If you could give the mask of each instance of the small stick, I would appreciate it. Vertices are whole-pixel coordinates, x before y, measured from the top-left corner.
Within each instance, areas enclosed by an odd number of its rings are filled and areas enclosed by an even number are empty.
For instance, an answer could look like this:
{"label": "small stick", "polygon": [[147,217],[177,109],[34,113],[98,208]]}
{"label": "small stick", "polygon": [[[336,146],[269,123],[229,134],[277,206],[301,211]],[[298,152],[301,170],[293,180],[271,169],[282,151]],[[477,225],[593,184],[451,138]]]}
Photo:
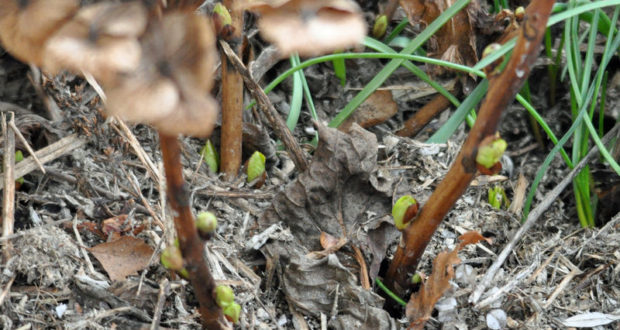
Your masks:
{"label": "small stick", "polygon": [[198,235],[193,216],[190,209],[188,189],[182,174],[181,155],[180,145],[177,137],[160,133],[160,143],[166,178],[169,204],[174,211],[174,222],[181,248],[185,266],[188,272],[190,281],[200,305],[199,309],[203,326],[208,329],[218,330],[227,328],[221,309],[215,303],[214,294],[216,283],[207,265],[204,246]]}
{"label": "small stick", "polygon": [[154,179],[158,185],[162,180],[161,176],[159,172],[147,153],[145,152],[140,143],[124,121],[117,117],[113,117],[117,125],[122,131],[125,134],[118,134],[125,138],[129,143],[140,160],[143,163],[152,179]]}
{"label": "small stick", "polygon": [[165,301],[168,296],[170,292],[170,283],[165,277],[159,284],[160,288],[157,303],[153,314],[153,318],[149,329],[154,330],[159,329],[159,323],[163,309]]}
{"label": "small stick", "polygon": [[[596,154],[598,148],[595,144],[588,153],[562,180],[555,188],[548,193],[545,197],[529,214],[525,222],[498,256],[494,263],[488,268],[487,272],[483,278],[473,291],[469,299],[470,303],[476,304],[486,288],[491,282],[497,272],[503,264],[507,257],[514,249],[526,232],[533,227],[539,217],[557,198],[562,191],[571,183],[573,179],[587,163],[589,159]],[[602,138],[602,143],[607,143],[614,136],[615,132],[619,130],[620,126],[618,124]]]}
{"label": "small stick", "polygon": [[24,145],[28,152],[33,158],[33,159],[39,168],[43,173],[47,173],[45,169],[28,142],[17,127],[14,122],[14,118],[13,118],[9,121],[8,125],[12,128],[16,135],[19,139]]}
{"label": "small stick", "polygon": [[400,130],[396,132],[396,135],[406,137],[413,137],[419,133],[432,119],[450,106],[450,101],[444,96],[439,94],[421,108],[410,118],[404,123],[404,127]]}
{"label": "small stick", "polygon": [[[40,162],[44,164],[60,157],[71,151],[84,145],[86,141],[78,137],[77,134],[72,134],[46,147],[41,149],[35,153]],[[13,177],[10,181],[12,181],[29,173],[38,168],[33,156],[29,156],[22,161],[16,164]],[[4,179],[0,178],[0,189],[4,188],[5,181]]]}
{"label": "small stick", "polygon": [[255,99],[261,110],[269,122],[278,138],[283,142],[290,154],[292,159],[299,171],[304,172],[308,167],[307,162],[301,149],[283,120],[277,112],[267,96],[262,89],[253,79],[250,74],[241,61],[226,42],[220,40],[220,46],[232,64],[242,76],[246,86]]}
{"label": "small stick", "polygon": [[[2,236],[4,237],[13,234],[14,228],[15,186],[14,172],[15,162],[15,136],[13,131],[8,129],[6,118],[3,112],[2,117],[2,127],[4,138],[4,156],[3,163],[5,187],[3,192],[2,225]],[[11,256],[12,245],[8,241],[3,250],[3,254],[5,258],[5,262],[9,260]],[[11,111],[10,116],[10,121],[13,121],[14,115]]]}

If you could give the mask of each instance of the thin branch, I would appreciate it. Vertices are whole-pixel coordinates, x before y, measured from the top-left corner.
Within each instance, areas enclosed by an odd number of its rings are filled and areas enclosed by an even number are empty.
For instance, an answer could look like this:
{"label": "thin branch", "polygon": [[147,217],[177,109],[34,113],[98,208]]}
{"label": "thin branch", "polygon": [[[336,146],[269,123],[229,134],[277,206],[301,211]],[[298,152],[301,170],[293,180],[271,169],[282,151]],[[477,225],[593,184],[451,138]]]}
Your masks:
{"label": "thin branch", "polygon": [[539,46],[545,31],[547,22],[554,0],[535,0],[526,8],[526,13],[512,57],[502,72],[490,76],[489,90],[480,110],[475,124],[446,176],[438,186],[422,209],[418,217],[403,233],[403,243],[399,246],[386,274],[386,284],[401,296],[409,287],[411,282],[409,278],[413,273],[429,241],[445,216],[468,187],[476,172],[476,163],[475,159],[479,145],[484,138],[495,134],[502,112],[512,101],[529,75],[531,69],[539,53]]}
{"label": "thin branch", "polygon": [[227,56],[229,60],[241,74],[246,86],[252,95],[256,100],[259,107],[269,122],[278,138],[283,142],[298,170],[302,172],[308,168],[307,162],[301,149],[283,120],[279,115],[263,90],[253,79],[247,69],[226,42],[220,40],[220,45],[222,49]]}
{"label": "thin branch", "polygon": [[[226,180],[232,180],[237,177],[242,161],[242,137],[243,115],[243,81],[241,76],[236,67],[229,62],[226,55],[222,51],[221,56],[222,90],[222,111],[221,144],[220,152],[221,162],[221,172],[225,173]],[[224,0],[223,5],[231,9],[230,13],[234,30],[230,38],[235,54],[241,54],[243,23],[243,10],[234,9],[235,5],[234,0]]]}
{"label": "thin branch", "polygon": [[207,265],[204,246],[198,235],[193,216],[190,209],[188,189],[183,177],[180,152],[180,147],[177,137],[160,133],[160,143],[166,178],[169,204],[174,211],[174,222],[184,260],[185,267],[188,271],[190,282],[194,288],[194,292],[200,304],[200,310],[203,326],[209,329],[219,330],[228,328],[224,320],[221,310],[217,305],[214,298],[214,292],[216,285],[215,281]]}
{"label": "thin branch", "polygon": [[[5,186],[3,192],[2,215],[2,236],[4,237],[13,234],[14,224],[15,196],[15,183],[14,178],[15,156],[15,135],[13,131],[8,128],[6,117],[3,112],[2,117],[2,127],[4,138],[4,154],[3,165]],[[9,260],[11,256],[12,245],[8,242],[3,248],[3,253],[5,260],[5,262]],[[14,119],[14,115],[11,111],[9,120],[11,123]]]}

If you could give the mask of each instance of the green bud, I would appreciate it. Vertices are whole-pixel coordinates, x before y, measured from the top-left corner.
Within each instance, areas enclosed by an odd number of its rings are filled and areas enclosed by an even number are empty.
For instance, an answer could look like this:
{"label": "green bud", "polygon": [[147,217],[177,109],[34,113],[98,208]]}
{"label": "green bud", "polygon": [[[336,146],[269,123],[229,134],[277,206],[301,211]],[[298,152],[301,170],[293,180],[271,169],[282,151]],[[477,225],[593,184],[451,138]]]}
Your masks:
{"label": "green bud", "polygon": [[421,277],[420,273],[416,273],[412,276],[411,281],[411,283],[414,284],[418,284],[422,282],[422,275]]}
{"label": "green bud", "polygon": [[498,43],[491,43],[485,47],[483,51],[482,58],[486,57],[499,49],[502,46]]}
{"label": "green bud", "polygon": [[523,19],[525,15],[525,11],[524,7],[520,6],[518,7],[517,7],[514,14],[515,14],[515,18],[519,21],[523,20]]}
{"label": "green bud", "polygon": [[227,8],[221,3],[217,3],[214,8],[213,13],[218,16],[217,17],[220,21],[222,26],[229,25],[233,24],[232,23],[232,19],[230,14]]}
{"label": "green bud", "polygon": [[493,141],[485,145],[481,146],[478,150],[476,157],[476,162],[486,168],[490,169],[498,162],[499,162],[503,154],[507,147],[506,141],[498,137]]}
{"label": "green bud", "polygon": [[247,172],[248,177],[246,181],[251,182],[260,177],[264,175],[265,171],[265,162],[266,160],[264,155],[260,151],[255,151],[248,161]]}
{"label": "green bud", "polygon": [[181,277],[185,279],[189,279],[189,274],[186,268],[183,268],[179,270],[178,273]]}
{"label": "green bud", "polygon": [[174,245],[171,245],[164,249],[160,257],[161,263],[165,268],[170,270],[179,271],[183,269],[183,259],[180,248]]}
{"label": "green bud", "polygon": [[398,230],[402,230],[406,228],[410,222],[417,213],[418,206],[416,201],[411,195],[406,195],[399,198],[394,205],[392,211],[392,215],[396,226]]}
{"label": "green bud", "polygon": [[376,18],[373,28],[372,33],[372,34],[374,38],[381,38],[386,32],[387,27],[388,23],[388,20],[386,15],[381,15]]}
{"label": "green bud", "polygon": [[24,159],[23,154],[21,150],[17,150],[15,153],[15,162],[19,162],[23,160]]}
{"label": "green bud", "polygon": [[204,161],[207,165],[210,173],[218,173],[220,159],[218,154],[210,139],[207,139],[205,144],[201,151]]}
{"label": "green bud", "polygon": [[241,311],[241,306],[234,302],[224,308],[223,309],[223,313],[227,319],[231,322],[236,323],[240,320],[239,319]]}
{"label": "green bud", "polygon": [[231,287],[227,285],[218,285],[215,290],[216,296],[216,302],[219,307],[223,309],[224,309],[234,303],[234,300],[235,296],[233,291]]}
{"label": "green bud", "polygon": [[217,224],[217,217],[211,212],[201,212],[197,215],[196,220],[196,225],[201,234],[209,234],[215,231]]}
{"label": "green bud", "polygon": [[504,189],[503,188],[499,186],[495,186],[494,188],[489,188],[488,191],[488,200],[490,205],[494,208],[499,210],[503,204],[507,207],[509,206],[509,202]]}

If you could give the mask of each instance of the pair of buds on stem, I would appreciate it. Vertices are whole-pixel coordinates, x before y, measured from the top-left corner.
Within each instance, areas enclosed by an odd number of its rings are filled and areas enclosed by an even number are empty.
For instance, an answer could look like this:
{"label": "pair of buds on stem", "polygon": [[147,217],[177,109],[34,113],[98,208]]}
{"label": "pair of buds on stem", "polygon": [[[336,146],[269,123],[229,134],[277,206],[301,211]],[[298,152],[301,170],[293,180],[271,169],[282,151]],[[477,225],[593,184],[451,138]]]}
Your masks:
{"label": "pair of buds on stem", "polygon": [[[477,169],[481,174],[488,175],[496,174],[503,168],[500,161],[507,147],[506,141],[500,138],[499,133],[494,135],[488,136],[482,140],[475,157]],[[393,206],[392,213],[394,223],[397,229],[401,231],[405,230],[418,213],[419,206],[416,200],[411,195],[406,195],[399,198]]]}
{"label": "pair of buds on stem", "polygon": [[[223,285],[218,285],[215,290],[215,297],[217,305],[221,308],[223,313],[229,321],[236,323],[239,319],[241,307],[238,303],[234,302],[234,292],[229,286]],[[178,239],[173,244],[167,247],[161,254],[160,259],[162,264],[165,268],[178,273],[184,279],[188,279],[188,272],[184,265],[183,257]],[[203,239],[209,239],[213,234],[217,227],[217,218],[212,212],[202,212],[197,215],[195,223],[199,234]]]}

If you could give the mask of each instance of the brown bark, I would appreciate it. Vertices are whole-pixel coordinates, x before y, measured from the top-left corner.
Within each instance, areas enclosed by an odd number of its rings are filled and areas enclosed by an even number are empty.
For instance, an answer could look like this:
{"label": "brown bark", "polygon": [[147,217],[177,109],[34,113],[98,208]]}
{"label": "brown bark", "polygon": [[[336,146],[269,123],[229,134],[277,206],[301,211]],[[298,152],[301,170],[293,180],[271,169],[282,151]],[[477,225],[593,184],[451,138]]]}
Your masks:
{"label": "brown bark", "polygon": [[386,274],[386,284],[396,293],[402,295],[409,287],[409,278],[414,271],[429,241],[444,217],[468,186],[476,172],[476,163],[475,158],[479,144],[485,137],[495,134],[502,111],[509,105],[529,75],[531,68],[539,53],[539,47],[554,0],[534,0],[526,10],[526,16],[520,30],[517,42],[510,60],[502,72],[489,77],[489,90],[480,110],[475,124],[446,176],[438,186],[422,209],[421,213],[403,233],[403,239],[404,245],[399,246]]}
{"label": "brown bark", "polygon": [[[238,175],[242,160],[242,136],[243,114],[243,81],[241,76],[234,66],[231,65],[224,53],[221,53],[222,87],[222,114],[221,147],[220,153],[221,161],[221,170],[229,181],[233,179]],[[223,4],[231,11],[232,25],[234,29],[230,38],[229,42],[234,51],[237,55],[241,54],[241,49],[243,34],[243,11],[231,9],[234,8],[234,0],[224,0]]]}
{"label": "brown bark", "polygon": [[442,95],[438,94],[429,102],[420,109],[410,118],[404,123],[404,127],[400,130],[396,132],[397,136],[412,137],[416,135],[437,115],[450,106],[450,101]]}
{"label": "brown bark", "polygon": [[168,201],[174,212],[174,222],[182,253],[185,267],[188,272],[190,281],[200,305],[199,309],[202,319],[203,326],[208,329],[228,329],[220,308],[216,304],[214,295],[216,284],[207,265],[205,254],[204,244],[199,237],[189,205],[189,193],[182,172],[179,143],[176,136],[160,134],[160,142],[167,183]]}

